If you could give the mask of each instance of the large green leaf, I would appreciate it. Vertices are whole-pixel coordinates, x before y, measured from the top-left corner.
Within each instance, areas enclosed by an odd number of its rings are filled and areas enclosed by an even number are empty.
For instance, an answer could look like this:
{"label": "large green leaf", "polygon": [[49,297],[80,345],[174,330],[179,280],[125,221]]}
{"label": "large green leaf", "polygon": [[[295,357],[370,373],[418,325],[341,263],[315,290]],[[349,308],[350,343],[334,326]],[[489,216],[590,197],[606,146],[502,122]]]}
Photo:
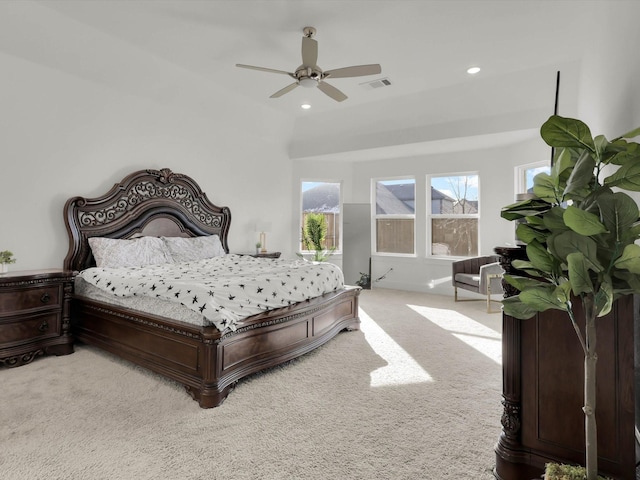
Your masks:
{"label": "large green leaf", "polygon": [[529,277],[517,276],[513,275],[505,274],[503,278],[506,282],[514,287],[520,291],[524,290],[527,288],[542,286],[546,285],[546,283]]}
{"label": "large green leaf", "polygon": [[607,232],[606,227],[602,224],[597,216],[571,205],[565,209],[563,216],[565,224],[574,231],[582,235],[588,236],[597,234]]}
{"label": "large green leaf", "polygon": [[527,257],[534,268],[542,272],[553,273],[554,271],[554,265],[553,258],[547,251],[545,247],[535,240],[533,240],[527,245],[526,249]]}
{"label": "large green leaf", "polygon": [[503,308],[503,314],[510,316],[520,319],[528,319],[534,316],[538,311],[534,309],[530,306],[520,301],[519,296],[512,296],[502,300]]}
{"label": "large green leaf", "polygon": [[581,235],[571,230],[568,230],[563,232],[555,233],[549,236],[547,244],[550,252],[555,256],[565,261],[571,253],[580,252],[588,261],[591,267],[595,271],[600,271],[602,268],[598,261],[597,256],[598,247],[595,241],[589,237]]}
{"label": "large green leaf", "polygon": [[[640,275],[632,273],[628,271],[624,270],[618,270],[613,272],[615,278],[620,280],[625,283],[624,288],[630,289],[632,293],[636,293],[640,294]],[[620,285],[618,288],[622,288]]]}
{"label": "large green leaf", "polygon": [[544,223],[544,220],[542,216],[527,216],[526,219],[527,223],[535,228],[538,228],[542,230],[546,230],[547,229]]}
{"label": "large green leaf", "polygon": [[501,212],[501,216],[506,219],[511,221],[523,218],[525,217],[539,215],[545,212],[551,208],[550,204],[539,199],[533,198],[535,199],[529,199],[511,204],[503,208]]}
{"label": "large green leaf", "polygon": [[552,176],[560,178],[561,174],[575,165],[575,160],[571,154],[570,149],[562,148],[559,153],[554,160],[553,165],[550,172]]}
{"label": "large green leaf", "polygon": [[640,149],[636,149],[634,150],[626,151],[617,153],[612,155],[608,158],[608,163],[616,165],[622,165],[631,163],[640,160]]}
{"label": "large green leaf", "polygon": [[596,151],[596,158],[601,159],[604,153],[608,147],[609,146],[609,142],[604,135],[599,135],[594,138],[594,144]]}
{"label": "large green leaf", "polygon": [[623,164],[615,173],[604,179],[604,184],[611,187],[616,187],[631,191],[640,191],[640,163],[636,162]]}
{"label": "large green leaf", "polygon": [[616,241],[621,241],[625,234],[638,219],[639,212],[637,204],[630,196],[623,192],[616,192],[602,195],[598,197],[597,202],[599,206],[602,219],[605,226],[608,231],[613,234]]}
{"label": "large green leaf", "polygon": [[640,246],[636,244],[630,244],[626,245],[621,256],[615,261],[615,267],[620,269],[627,270],[635,274],[640,274]]}
{"label": "large green leaf", "polygon": [[567,259],[569,280],[573,294],[576,295],[593,292],[593,285],[590,277],[587,263],[583,254],[579,252],[568,254]]}
{"label": "large green leaf", "polygon": [[594,169],[595,171],[596,162],[589,151],[584,151],[578,160],[570,175],[563,193],[565,199],[570,199],[581,198],[587,195],[589,190],[587,188],[595,179]]}
{"label": "large green leaf", "polygon": [[559,206],[555,206],[545,213],[543,217],[544,225],[551,231],[569,230],[569,227],[565,223],[563,216],[564,216],[564,208]]}
{"label": "large green leaf", "polygon": [[534,177],[533,193],[539,198],[550,203],[558,203],[561,196],[561,190],[559,186],[557,177],[553,177],[545,172],[542,172]]}
{"label": "large green leaf", "polygon": [[609,144],[603,156],[603,161],[616,165],[622,165],[636,161],[640,158],[640,149],[638,144],[634,142],[628,142],[622,139],[620,139]]}
{"label": "large green leaf", "polygon": [[613,293],[613,289],[610,278],[606,275],[602,282],[598,291],[595,296],[595,305],[598,313],[597,316],[601,317],[607,314],[611,311],[614,297]]}
{"label": "large green leaf", "polygon": [[549,145],[553,147],[569,147],[581,149],[586,149],[595,152],[594,142],[588,126],[580,120],[553,115],[541,127],[541,135],[544,141]]}
{"label": "large green leaf", "polygon": [[512,266],[517,270],[522,271],[530,275],[538,277],[541,276],[548,276],[548,273],[539,271],[531,262],[524,260],[512,260]]}
{"label": "large green leaf", "polygon": [[516,229],[516,234],[517,238],[526,243],[530,243],[531,241],[535,239],[541,243],[545,242],[548,232],[546,229],[542,230],[523,223],[519,223]]}
{"label": "large green leaf", "polygon": [[549,309],[566,310],[566,304],[559,299],[556,290],[556,286],[552,285],[549,285],[544,287],[536,287],[527,289],[521,292],[519,295],[520,300],[535,310],[541,312]]}
{"label": "large green leaf", "polygon": [[622,135],[621,134],[621,138],[625,138],[629,139],[634,138],[638,136],[640,136],[640,127],[639,127]]}

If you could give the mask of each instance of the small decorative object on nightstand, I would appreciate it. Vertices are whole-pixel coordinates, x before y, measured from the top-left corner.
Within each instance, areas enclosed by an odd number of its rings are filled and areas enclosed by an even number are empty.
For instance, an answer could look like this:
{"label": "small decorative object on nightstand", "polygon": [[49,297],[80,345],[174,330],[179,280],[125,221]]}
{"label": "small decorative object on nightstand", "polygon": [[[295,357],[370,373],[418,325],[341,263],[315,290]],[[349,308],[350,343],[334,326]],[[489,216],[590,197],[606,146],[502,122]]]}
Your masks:
{"label": "small decorative object on nightstand", "polygon": [[257,223],[256,222],[255,231],[260,233],[260,239],[258,243],[261,243],[261,248],[260,253],[267,253],[266,246],[266,232],[271,231],[271,222],[266,222],[262,221]]}
{"label": "small decorative object on nightstand", "polygon": [[17,261],[13,256],[13,252],[6,250],[4,251],[0,251],[0,275],[7,273],[9,269],[8,265]]}
{"label": "small decorative object on nightstand", "polygon": [[0,276],[0,366],[15,367],[29,363],[37,356],[47,354],[64,355],[73,353],[73,340],[70,330],[70,304],[73,287],[73,272],[54,269],[48,270],[18,271]]}

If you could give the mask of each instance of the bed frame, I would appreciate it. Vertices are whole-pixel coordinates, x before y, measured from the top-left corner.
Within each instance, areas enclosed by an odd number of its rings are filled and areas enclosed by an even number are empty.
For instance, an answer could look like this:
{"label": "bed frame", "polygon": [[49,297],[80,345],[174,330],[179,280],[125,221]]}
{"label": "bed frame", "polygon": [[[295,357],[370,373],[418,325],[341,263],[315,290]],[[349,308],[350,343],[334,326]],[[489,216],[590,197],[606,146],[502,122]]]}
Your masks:
{"label": "bed frame", "polygon": [[[330,340],[342,330],[359,328],[358,297],[360,288],[346,287],[339,291],[293,305],[252,316],[243,321],[235,332],[222,333],[213,326],[200,327],[163,317],[107,304],[77,295],[72,296],[71,316],[72,332],[76,339],[103,349],[181,383],[203,409],[219,406],[240,379],[250,374],[288,361],[309,352]],[[192,178],[166,169],[133,172],[102,196],[94,198],[73,197],[66,202],[64,211],[69,240],[69,250],[64,262],[65,270],[78,271],[96,265],[87,241],[91,237],[130,238],[143,235],[187,237],[218,234],[227,253],[231,214],[228,208],[213,205]]]}

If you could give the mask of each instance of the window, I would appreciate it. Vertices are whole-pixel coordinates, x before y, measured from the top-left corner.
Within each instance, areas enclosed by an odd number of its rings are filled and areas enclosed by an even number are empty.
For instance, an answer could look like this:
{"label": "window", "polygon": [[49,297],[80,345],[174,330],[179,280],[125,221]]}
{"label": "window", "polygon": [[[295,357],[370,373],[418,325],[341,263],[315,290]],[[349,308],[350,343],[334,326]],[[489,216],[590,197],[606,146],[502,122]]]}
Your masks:
{"label": "window", "polygon": [[[340,198],[341,190],[341,184],[337,182],[322,182],[302,181],[302,212],[300,229],[300,233],[306,224],[306,219],[309,214],[321,214],[324,218],[324,222],[326,226],[326,233],[322,242],[322,248],[340,250],[340,224],[341,202]],[[302,241],[302,234],[300,247],[301,251],[309,251]]]}
{"label": "window", "polygon": [[397,179],[395,180],[382,180],[374,181],[375,211],[375,237],[376,241],[375,252],[379,253],[402,254],[415,254],[415,179]]}
{"label": "window", "polygon": [[517,180],[516,185],[516,191],[519,193],[533,193],[533,178],[539,173],[550,173],[550,168],[549,161],[543,161],[516,167],[516,176]]}
{"label": "window", "polygon": [[435,256],[451,256],[464,257],[477,256],[479,251],[478,244],[479,203],[478,184],[478,175],[470,174],[466,175],[434,176],[428,178],[428,189],[431,193],[428,223],[430,230],[431,247],[429,254]]}

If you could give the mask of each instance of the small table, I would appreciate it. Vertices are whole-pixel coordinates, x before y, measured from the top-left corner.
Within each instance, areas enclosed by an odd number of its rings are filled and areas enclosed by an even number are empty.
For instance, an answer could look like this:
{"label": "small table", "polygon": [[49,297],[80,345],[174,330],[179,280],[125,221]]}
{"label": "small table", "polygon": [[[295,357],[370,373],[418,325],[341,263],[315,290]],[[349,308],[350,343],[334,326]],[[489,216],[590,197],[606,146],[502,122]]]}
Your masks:
{"label": "small table", "polygon": [[8,272],[0,276],[0,366],[15,367],[29,363],[37,356],[47,354],[64,355],[73,353],[73,338],[70,331],[70,305],[74,276],[73,272],[56,269]]}

